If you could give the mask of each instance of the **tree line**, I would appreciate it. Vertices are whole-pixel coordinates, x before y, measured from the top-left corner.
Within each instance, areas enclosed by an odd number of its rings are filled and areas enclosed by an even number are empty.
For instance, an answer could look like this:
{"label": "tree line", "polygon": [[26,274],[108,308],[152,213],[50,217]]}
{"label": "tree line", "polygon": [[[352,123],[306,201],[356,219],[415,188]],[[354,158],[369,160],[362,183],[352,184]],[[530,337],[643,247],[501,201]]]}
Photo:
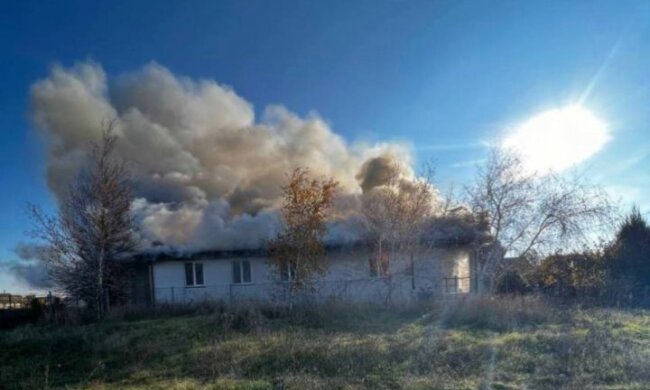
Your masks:
{"label": "tree line", "polygon": [[512,267],[498,276],[496,292],[502,294],[525,294],[537,292],[567,302],[578,301],[621,306],[650,306],[650,227],[636,206],[624,218],[617,228],[614,238],[596,247],[565,253],[560,252],[554,253],[535,262],[534,259],[522,259],[516,267]]}

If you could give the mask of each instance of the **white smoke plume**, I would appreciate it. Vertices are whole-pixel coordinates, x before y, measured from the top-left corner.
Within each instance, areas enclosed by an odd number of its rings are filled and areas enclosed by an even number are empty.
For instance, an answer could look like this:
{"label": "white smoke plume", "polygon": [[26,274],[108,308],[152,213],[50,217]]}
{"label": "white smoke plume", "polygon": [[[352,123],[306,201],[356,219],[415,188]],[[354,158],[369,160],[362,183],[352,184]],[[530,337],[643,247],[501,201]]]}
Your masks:
{"label": "white smoke plume", "polygon": [[[280,186],[295,167],[308,167],[315,176],[331,176],[340,182],[341,191],[337,204],[338,215],[346,215],[356,207],[358,195],[380,181],[387,159],[399,161],[400,166],[411,168],[412,160],[407,147],[397,144],[351,145],[331,130],[330,126],[315,113],[302,118],[281,106],[268,106],[260,118],[256,118],[252,105],[233,90],[212,80],[198,80],[177,76],[158,64],[150,64],[137,71],[110,80],[100,65],[88,61],[70,68],[54,67],[48,77],[35,83],[31,89],[33,119],[45,137],[47,148],[47,183],[57,198],[62,195],[81,167],[90,143],[99,139],[102,121],[114,118],[119,139],[118,152],[130,165],[135,181],[138,198],[132,207],[138,217],[140,234],[145,248],[161,243],[165,247],[192,250],[257,248],[264,240],[273,236],[279,227],[278,207],[281,193]],[[333,224],[329,237],[333,240],[343,240],[353,230],[340,221]]]}

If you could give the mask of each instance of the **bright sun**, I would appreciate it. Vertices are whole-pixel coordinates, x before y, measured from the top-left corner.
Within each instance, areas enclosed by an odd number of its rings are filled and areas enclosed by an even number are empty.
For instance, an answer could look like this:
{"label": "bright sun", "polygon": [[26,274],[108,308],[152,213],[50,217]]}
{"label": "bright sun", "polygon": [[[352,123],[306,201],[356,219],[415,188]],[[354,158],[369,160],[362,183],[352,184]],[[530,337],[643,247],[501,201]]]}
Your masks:
{"label": "bright sun", "polygon": [[521,155],[527,169],[541,173],[556,172],[562,171],[589,158],[600,150],[610,138],[607,126],[588,110],[580,106],[570,106],[563,108],[546,111],[531,118],[506,135],[502,143],[503,147],[513,150]]}

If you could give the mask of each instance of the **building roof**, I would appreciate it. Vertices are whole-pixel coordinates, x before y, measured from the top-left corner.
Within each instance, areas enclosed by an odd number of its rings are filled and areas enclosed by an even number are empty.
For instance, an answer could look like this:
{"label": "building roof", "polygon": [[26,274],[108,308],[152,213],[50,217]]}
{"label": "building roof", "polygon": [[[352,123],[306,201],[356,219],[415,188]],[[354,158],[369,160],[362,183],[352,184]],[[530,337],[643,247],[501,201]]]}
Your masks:
{"label": "building roof", "polygon": [[[489,242],[491,239],[481,221],[477,220],[472,214],[458,213],[453,213],[447,216],[433,219],[421,235],[421,239],[425,247],[432,249],[455,249]],[[176,260],[222,259],[244,257],[267,257],[269,252],[265,248],[249,249],[207,250],[196,250],[178,249],[171,247],[160,245],[149,250],[140,252],[131,258],[137,261],[154,262]],[[326,251],[329,253],[370,248],[372,240],[367,239],[335,244],[326,244]]]}

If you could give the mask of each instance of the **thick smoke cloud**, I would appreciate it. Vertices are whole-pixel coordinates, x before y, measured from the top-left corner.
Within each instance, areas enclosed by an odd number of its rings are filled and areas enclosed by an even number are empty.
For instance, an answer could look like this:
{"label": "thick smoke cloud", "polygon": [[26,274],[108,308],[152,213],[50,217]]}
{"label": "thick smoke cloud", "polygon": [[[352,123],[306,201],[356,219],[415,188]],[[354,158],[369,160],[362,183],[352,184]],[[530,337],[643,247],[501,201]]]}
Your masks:
{"label": "thick smoke cloud", "polygon": [[381,156],[377,157],[371,158],[364,162],[359,173],[356,176],[364,193],[370,192],[374,188],[388,184],[392,178],[402,176],[401,167],[400,165],[396,164],[394,160],[388,156]]}
{"label": "thick smoke cloud", "polygon": [[19,243],[14,250],[19,259],[8,261],[0,261],[0,272],[4,272],[13,276],[18,281],[33,288],[40,289],[45,289],[53,287],[47,273],[46,264],[44,260],[47,256],[48,248],[39,245]]}
{"label": "thick smoke cloud", "polygon": [[118,152],[129,163],[134,176],[138,198],[133,207],[139,222],[141,239],[145,247],[177,248],[189,250],[254,248],[275,234],[280,225],[278,207],[281,193],[280,185],[295,167],[308,167],[316,176],[332,176],[341,183],[341,193],[336,203],[339,220],[332,224],[329,240],[343,240],[355,231],[345,223],[358,203],[358,195],[364,190],[380,184],[391,161],[398,161],[400,166],[411,167],[411,156],[406,148],[398,144],[350,145],[316,114],[301,117],[280,106],[268,106],[258,120],[251,104],[230,88],[211,80],[196,80],[175,75],[160,65],[150,64],[135,72],[109,80],[100,65],[93,63],[81,63],[71,68],[54,67],[48,78],[36,82],[32,88],[33,119],[47,140],[47,180],[49,187],[58,198],[62,195],[83,164],[89,143],[99,138],[102,120],[116,119],[116,132],[119,137]]}

